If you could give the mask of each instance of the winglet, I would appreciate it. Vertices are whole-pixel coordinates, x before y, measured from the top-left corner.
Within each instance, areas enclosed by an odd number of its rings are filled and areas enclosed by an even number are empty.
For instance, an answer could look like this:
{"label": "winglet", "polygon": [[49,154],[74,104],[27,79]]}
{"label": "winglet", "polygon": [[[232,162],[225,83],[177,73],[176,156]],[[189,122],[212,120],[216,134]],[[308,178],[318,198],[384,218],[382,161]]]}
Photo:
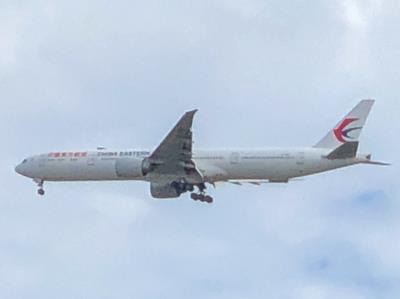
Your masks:
{"label": "winglet", "polygon": [[196,109],[186,112],[186,114],[193,114],[194,115],[197,111],[198,113],[198,109]]}
{"label": "winglet", "polygon": [[195,115],[198,111],[198,109],[194,109],[196,110],[187,111],[183,116],[180,121],[189,120],[189,121],[193,121],[194,114]]}

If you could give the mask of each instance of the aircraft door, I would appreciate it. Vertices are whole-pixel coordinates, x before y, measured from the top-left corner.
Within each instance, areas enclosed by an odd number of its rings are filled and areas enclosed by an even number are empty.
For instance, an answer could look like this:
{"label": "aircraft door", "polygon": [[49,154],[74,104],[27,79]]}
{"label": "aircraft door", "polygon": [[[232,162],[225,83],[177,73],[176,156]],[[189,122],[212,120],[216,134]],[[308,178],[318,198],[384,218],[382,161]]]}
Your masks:
{"label": "aircraft door", "polygon": [[297,156],[296,164],[300,166],[303,166],[305,162],[305,152],[299,152]]}
{"label": "aircraft door", "polygon": [[305,171],[304,166],[305,168],[305,152],[300,152],[297,154],[296,161],[296,166],[298,173],[298,175],[303,175]]}
{"label": "aircraft door", "polygon": [[89,155],[87,159],[87,165],[90,166],[95,166],[95,157],[93,155]]}
{"label": "aircraft door", "polygon": [[40,156],[38,160],[38,163],[39,167],[45,167],[47,159],[47,157],[41,156]]}
{"label": "aircraft door", "polygon": [[239,164],[240,162],[240,153],[238,152],[233,152],[230,157],[230,163],[236,165],[234,164]]}

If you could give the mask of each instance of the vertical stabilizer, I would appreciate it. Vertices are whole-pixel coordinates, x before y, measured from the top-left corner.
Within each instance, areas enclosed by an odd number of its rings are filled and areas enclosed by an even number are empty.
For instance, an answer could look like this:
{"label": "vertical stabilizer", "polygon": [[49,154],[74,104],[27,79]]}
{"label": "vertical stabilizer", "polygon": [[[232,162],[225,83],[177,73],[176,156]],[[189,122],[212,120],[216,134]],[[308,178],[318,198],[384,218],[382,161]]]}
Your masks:
{"label": "vertical stabilizer", "polygon": [[319,148],[335,149],[347,143],[353,143],[358,142],[361,132],[365,124],[367,118],[369,114],[374,103],[374,100],[362,100],[358,105],[329,132],[321,141],[317,143],[314,147]]}

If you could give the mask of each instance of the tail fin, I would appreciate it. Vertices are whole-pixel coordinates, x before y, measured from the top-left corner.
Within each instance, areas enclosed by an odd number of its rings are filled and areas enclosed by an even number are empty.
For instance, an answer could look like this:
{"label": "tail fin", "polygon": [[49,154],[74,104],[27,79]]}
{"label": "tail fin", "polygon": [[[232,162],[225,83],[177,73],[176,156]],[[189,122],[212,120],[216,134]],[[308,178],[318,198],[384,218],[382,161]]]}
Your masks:
{"label": "tail fin", "polygon": [[314,147],[319,148],[325,148],[334,150],[348,143],[358,144],[358,140],[361,133],[363,127],[374,103],[374,100],[362,100],[349,114],[338,123],[336,127],[327,134],[321,141],[317,143]]}

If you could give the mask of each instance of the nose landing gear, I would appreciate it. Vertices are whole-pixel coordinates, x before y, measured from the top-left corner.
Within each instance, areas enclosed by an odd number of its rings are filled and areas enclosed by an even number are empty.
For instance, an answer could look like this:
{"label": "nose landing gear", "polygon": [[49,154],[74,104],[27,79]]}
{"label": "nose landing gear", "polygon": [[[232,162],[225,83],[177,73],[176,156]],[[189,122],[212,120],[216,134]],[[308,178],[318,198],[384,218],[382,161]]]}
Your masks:
{"label": "nose landing gear", "polygon": [[40,179],[35,179],[34,181],[37,183],[38,189],[37,191],[38,195],[42,196],[45,195],[45,191],[43,187],[44,183],[44,181]]}

